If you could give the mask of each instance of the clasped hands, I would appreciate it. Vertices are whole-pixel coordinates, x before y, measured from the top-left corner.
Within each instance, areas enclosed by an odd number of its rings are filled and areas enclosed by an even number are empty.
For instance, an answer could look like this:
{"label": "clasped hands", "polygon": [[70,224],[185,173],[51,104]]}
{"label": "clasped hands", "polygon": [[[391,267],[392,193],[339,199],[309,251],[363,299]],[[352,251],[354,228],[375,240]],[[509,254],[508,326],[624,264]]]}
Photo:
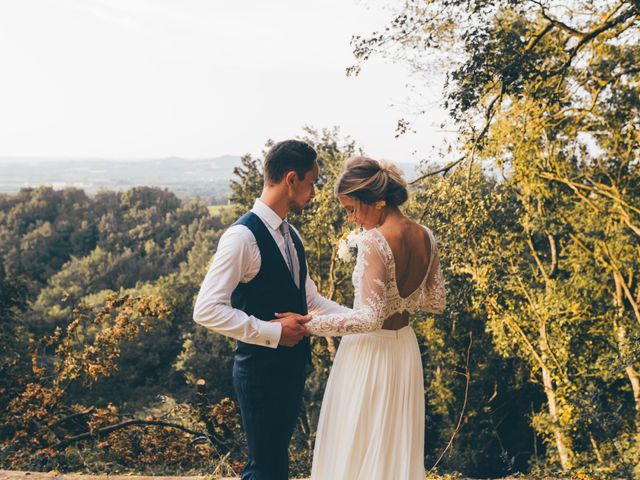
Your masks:
{"label": "clasped hands", "polygon": [[287,312],[283,313],[275,313],[276,321],[280,323],[282,327],[281,335],[279,345],[290,347],[293,347],[305,337],[310,335],[310,334],[305,326],[305,324],[311,320],[311,315],[302,315],[291,312]]}

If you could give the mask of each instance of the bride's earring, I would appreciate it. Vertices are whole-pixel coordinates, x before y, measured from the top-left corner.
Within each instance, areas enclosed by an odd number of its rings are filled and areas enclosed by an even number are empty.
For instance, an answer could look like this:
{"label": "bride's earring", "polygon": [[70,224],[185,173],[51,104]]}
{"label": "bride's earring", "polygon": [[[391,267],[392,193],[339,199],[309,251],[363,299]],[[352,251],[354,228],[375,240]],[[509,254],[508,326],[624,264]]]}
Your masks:
{"label": "bride's earring", "polygon": [[386,201],[384,200],[379,200],[374,203],[374,205],[376,210],[380,211],[380,215],[379,215],[377,223],[376,228],[381,226],[384,220],[385,213],[386,211],[385,207],[386,205]]}

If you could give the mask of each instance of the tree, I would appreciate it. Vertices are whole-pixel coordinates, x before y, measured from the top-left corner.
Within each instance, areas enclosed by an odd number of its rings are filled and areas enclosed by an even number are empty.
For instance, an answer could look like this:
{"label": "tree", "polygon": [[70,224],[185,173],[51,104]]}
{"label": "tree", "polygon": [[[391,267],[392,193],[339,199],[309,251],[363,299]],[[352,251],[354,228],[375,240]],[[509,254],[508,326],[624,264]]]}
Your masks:
{"label": "tree", "polygon": [[[196,326],[192,320],[193,301],[223,226],[221,219],[198,199],[182,204],[169,192],[151,189],[140,189],[122,193],[104,192],[91,199],[74,191],[24,190],[19,195],[2,197],[0,204],[0,252],[26,251],[25,242],[35,239],[44,247],[38,264],[2,257],[5,262],[0,268],[0,312],[3,320],[0,332],[0,352],[2,356],[2,416],[0,464],[5,468],[78,470],[87,468],[112,469],[124,464],[132,469],[199,468],[203,469],[230,468],[240,457],[239,417],[228,397],[232,387],[211,373],[220,372],[232,357],[228,342],[208,344],[216,351],[199,350],[190,363],[181,360]],[[186,381],[205,371],[212,380],[208,392],[195,384]],[[64,250],[48,258],[52,251],[49,239],[65,236]],[[68,211],[78,211],[80,204],[87,215],[77,223],[67,222]],[[101,234],[76,237],[76,233],[96,231]],[[73,238],[91,238],[91,242],[73,242]],[[212,403],[203,401],[207,393],[212,393]],[[202,363],[219,359],[220,365]],[[5,275],[4,265],[13,270]]]}
{"label": "tree", "polygon": [[[630,338],[638,338],[638,290],[639,161],[638,112],[640,4],[633,0],[590,2],[562,2],[553,0],[499,1],[432,0],[404,2],[384,32],[354,39],[355,54],[360,63],[377,54],[408,65],[423,80],[436,68],[432,53],[445,51],[447,74],[445,103],[460,128],[459,151],[463,154],[443,168],[429,169],[418,184],[430,176],[465,167],[468,189],[472,182],[473,164],[481,160],[498,170],[523,210],[516,221],[520,230],[505,237],[499,246],[509,261],[485,264],[502,280],[486,290],[492,332],[502,353],[522,359],[530,368],[533,381],[540,382],[547,400],[547,413],[535,416],[534,425],[555,449],[555,457],[564,470],[595,464],[604,472],[629,476],[638,465],[638,356]],[[625,408],[615,429],[598,420],[609,410],[608,403],[622,400]],[[626,388],[618,388],[618,382],[626,376]],[[357,74],[360,64],[350,71]]]}

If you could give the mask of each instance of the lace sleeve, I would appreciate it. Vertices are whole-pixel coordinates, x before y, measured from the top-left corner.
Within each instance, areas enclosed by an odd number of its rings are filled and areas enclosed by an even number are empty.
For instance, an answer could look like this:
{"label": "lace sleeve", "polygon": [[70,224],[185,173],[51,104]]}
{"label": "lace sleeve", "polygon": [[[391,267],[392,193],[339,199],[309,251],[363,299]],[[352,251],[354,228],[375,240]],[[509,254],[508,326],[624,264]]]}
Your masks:
{"label": "lace sleeve", "polygon": [[436,241],[432,233],[429,231],[431,242],[431,253],[433,258],[429,273],[424,286],[424,290],[421,297],[420,308],[428,312],[435,313],[442,313],[446,306],[446,295],[445,284],[441,269],[439,254]]}
{"label": "lace sleeve", "polygon": [[387,265],[385,252],[380,245],[370,234],[364,233],[358,243],[358,249],[353,279],[355,296],[353,308],[341,313],[314,316],[311,321],[305,324],[310,333],[323,336],[339,336],[356,333],[362,333],[380,329],[385,319],[384,314],[386,298],[387,278]]}

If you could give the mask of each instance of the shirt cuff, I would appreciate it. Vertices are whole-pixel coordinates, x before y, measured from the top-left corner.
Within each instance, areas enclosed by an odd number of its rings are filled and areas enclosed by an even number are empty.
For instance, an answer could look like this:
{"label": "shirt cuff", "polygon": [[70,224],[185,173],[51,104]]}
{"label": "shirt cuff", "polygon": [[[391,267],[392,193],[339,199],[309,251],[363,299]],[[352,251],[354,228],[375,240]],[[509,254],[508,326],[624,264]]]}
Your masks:
{"label": "shirt cuff", "polygon": [[272,348],[277,348],[280,340],[281,334],[282,326],[280,322],[273,322],[258,320],[259,330],[259,338],[260,344]]}

